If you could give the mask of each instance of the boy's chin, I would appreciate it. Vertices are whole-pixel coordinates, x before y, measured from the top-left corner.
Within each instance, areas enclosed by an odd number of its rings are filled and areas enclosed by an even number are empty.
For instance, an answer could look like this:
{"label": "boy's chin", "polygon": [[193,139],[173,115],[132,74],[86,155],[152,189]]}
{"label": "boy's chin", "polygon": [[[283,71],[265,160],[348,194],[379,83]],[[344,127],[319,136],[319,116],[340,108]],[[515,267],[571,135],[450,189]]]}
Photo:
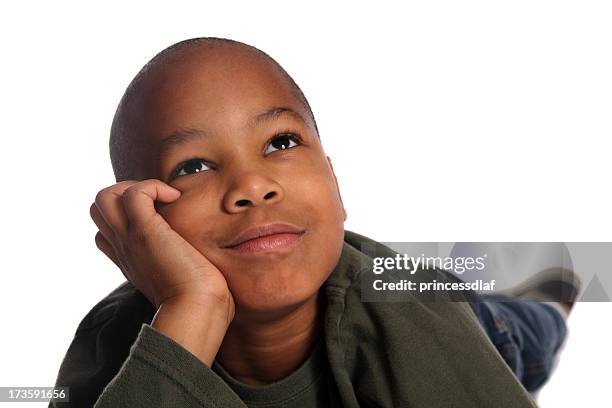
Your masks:
{"label": "boy's chin", "polygon": [[315,288],[310,291],[299,291],[292,293],[273,291],[266,293],[262,293],[258,296],[253,297],[249,296],[240,298],[234,297],[236,304],[236,309],[235,320],[240,320],[241,316],[247,319],[260,319],[264,320],[280,318],[294,312],[301,307],[311,302],[315,302],[319,289]]}

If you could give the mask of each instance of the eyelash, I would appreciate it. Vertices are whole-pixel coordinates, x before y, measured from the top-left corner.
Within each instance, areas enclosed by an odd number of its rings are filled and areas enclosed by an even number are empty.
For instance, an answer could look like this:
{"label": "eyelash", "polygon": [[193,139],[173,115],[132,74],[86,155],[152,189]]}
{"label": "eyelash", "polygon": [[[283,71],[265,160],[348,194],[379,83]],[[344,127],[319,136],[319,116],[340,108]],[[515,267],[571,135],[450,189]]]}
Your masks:
{"label": "eyelash", "polygon": [[[268,146],[277,139],[281,138],[286,136],[295,142],[297,145],[286,149],[279,149],[282,150],[288,150],[298,146],[303,145],[303,141],[300,135],[290,130],[287,130],[278,132],[273,136],[269,138],[265,144],[264,153]],[[207,166],[212,167],[205,159],[199,158],[191,158],[180,163],[172,172],[170,176],[170,181],[177,177],[183,177],[177,175],[183,167],[188,163],[192,161],[197,160],[204,162]]]}
{"label": "eyelash", "polygon": [[[278,139],[284,136],[289,136],[289,138],[293,140],[298,146],[303,144],[303,141],[299,134],[296,133],[290,130],[286,130],[278,132],[266,141],[264,152],[271,143],[277,139]],[[284,150],[288,150],[286,149],[281,149]],[[295,147],[297,146],[292,146]]]}

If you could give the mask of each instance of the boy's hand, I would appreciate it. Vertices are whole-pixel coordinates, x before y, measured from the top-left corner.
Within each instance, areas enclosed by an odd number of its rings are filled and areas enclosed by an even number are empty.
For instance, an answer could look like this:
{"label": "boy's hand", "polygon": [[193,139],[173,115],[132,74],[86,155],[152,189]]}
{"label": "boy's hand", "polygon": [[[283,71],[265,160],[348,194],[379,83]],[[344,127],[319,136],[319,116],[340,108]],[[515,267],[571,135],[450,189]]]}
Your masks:
{"label": "boy's hand", "polygon": [[221,272],[202,254],[177,233],[155,209],[155,202],[170,203],[176,201],[180,196],[180,191],[157,179],[149,179],[143,181],[127,180],[103,189],[99,191],[90,209],[90,215],[99,229],[95,237],[96,246],[111,259],[121,270],[127,279],[137,288],[158,308],[165,303],[176,303],[209,304],[214,301],[227,306],[230,322],[233,318],[234,310],[233,297]]}

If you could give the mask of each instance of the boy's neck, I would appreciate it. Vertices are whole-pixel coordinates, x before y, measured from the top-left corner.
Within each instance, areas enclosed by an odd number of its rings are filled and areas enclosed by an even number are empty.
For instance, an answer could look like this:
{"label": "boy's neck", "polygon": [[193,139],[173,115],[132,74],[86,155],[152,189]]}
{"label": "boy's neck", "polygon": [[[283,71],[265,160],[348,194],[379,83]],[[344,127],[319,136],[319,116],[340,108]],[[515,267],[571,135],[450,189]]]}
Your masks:
{"label": "boy's neck", "polygon": [[242,315],[240,320],[232,322],[227,332],[217,355],[216,359],[231,376],[237,380],[246,384],[257,385],[269,384],[281,380],[296,370],[310,355],[314,346],[323,334],[323,322],[325,311],[325,302],[323,290],[319,292],[296,309],[264,322]]}

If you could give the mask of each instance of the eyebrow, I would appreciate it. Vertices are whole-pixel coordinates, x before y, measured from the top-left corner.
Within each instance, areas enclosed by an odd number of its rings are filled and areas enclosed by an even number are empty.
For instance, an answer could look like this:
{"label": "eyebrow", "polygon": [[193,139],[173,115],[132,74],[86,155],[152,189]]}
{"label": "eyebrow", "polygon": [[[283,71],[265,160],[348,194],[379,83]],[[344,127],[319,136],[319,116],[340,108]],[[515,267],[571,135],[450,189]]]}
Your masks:
{"label": "eyebrow", "polygon": [[292,117],[303,123],[304,125],[308,125],[306,119],[300,114],[296,111],[290,108],[284,107],[273,107],[262,113],[256,115],[249,120],[249,124],[252,126],[255,126],[267,121],[276,119],[284,115],[287,115]]}
{"label": "eyebrow", "polygon": [[[183,128],[171,133],[162,139],[159,145],[158,156],[160,157],[171,150],[176,146],[188,143],[188,142],[210,138],[210,133],[200,129],[194,128]],[[247,123],[252,127],[256,126],[269,121],[278,119],[283,116],[290,116],[308,126],[306,119],[299,112],[287,107],[273,107],[250,118]]]}

